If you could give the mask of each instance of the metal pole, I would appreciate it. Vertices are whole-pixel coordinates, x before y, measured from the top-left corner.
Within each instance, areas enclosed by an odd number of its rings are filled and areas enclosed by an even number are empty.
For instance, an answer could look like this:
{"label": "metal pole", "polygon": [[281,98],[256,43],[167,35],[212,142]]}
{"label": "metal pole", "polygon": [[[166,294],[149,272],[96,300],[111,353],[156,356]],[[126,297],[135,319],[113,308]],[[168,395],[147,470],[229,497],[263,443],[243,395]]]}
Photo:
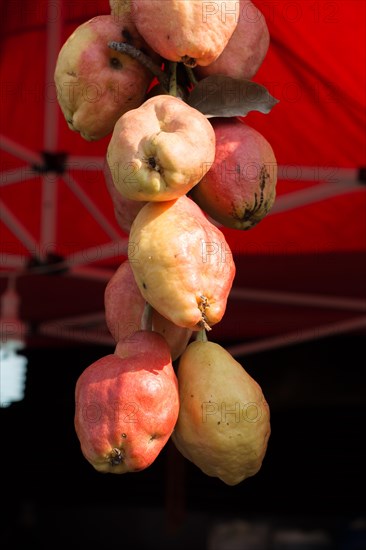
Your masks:
{"label": "metal pole", "polygon": [[6,170],[0,173],[0,187],[4,187],[16,183],[20,183],[32,179],[36,178],[38,175],[31,168],[27,166],[28,167],[23,167],[15,169]]}
{"label": "metal pole", "polygon": [[268,215],[278,214],[301,207],[310,205],[317,202],[331,198],[335,196],[357,192],[364,192],[365,188],[362,184],[352,180],[348,181],[344,180],[330,183],[320,183],[315,185],[311,185],[309,188],[291,192],[278,196],[273,206]]}
{"label": "metal pole", "polygon": [[318,339],[358,330],[366,328],[366,315],[342,321],[309,329],[302,329],[289,333],[247,343],[232,346],[227,348],[227,351],[236,357],[258,353],[292,345],[296,345],[303,342],[307,342]]}
{"label": "metal pole", "polygon": [[30,253],[33,256],[40,258],[41,254],[40,253],[39,246],[32,236],[28,231],[1,200],[0,201],[0,206],[1,218],[4,223],[8,228],[19,240]]}
{"label": "metal pole", "polygon": [[99,171],[103,169],[105,162],[105,157],[99,157],[70,155],[67,159],[67,167],[73,170],[78,171],[76,170],[85,171]]}
{"label": "metal pole", "polygon": [[348,298],[333,296],[320,295],[301,293],[277,291],[273,290],[267,290],[233,287],[230,293],[230,298],[249,301],[282,304],[297,306],[312,307],[317,307],[327,309],[345,310],[354,311],[366,312],[366,302],[361,299]]}
{"label": "metal pole", "polygon": [[68,172],[63,175],[63,179],[68,186],[77,197],[88,212],[92,215],[95,220],[101,227],[111,239],[116,240],[120,239],[121,235],[113,226],[109,221],[106,216],[102,213],[92,200],[82,188]]}
{"label": "metal pole", "polygon": [[128,246],[128,238],[124,239],[121,239],[117,241],[113,241],[105,244],[88,248],[69,255],[63,264],[70,267],[82,265],[86,265],[104,260],[104,259],[113,258],[121,256],[127,256]]}
{"label": "metal pole", "polygon": [[0,139],[0,149],[24,161],[29,164],[42,164],[42,159],[39,154],[32,151],[9,138],[1,134]]}
{"label": "metal pole", "polygon": [[[49,0],[48,4],[47,19],[46,61],[45,82],[44,136],[43,146],[46,152],[56,152],[58,144],[58,130],[59,108],[56,96],[52,97],[46,91],[54,88],[54,72],[59,51],[61,47],[62,15],[62,0]],[[58,181],[54,174],[46,173],[42,178],[41,217],[40,239],[41,247],[45,249],[47,247],[49,252],[55,251],[56,245],[57,201],[57,189]]]}

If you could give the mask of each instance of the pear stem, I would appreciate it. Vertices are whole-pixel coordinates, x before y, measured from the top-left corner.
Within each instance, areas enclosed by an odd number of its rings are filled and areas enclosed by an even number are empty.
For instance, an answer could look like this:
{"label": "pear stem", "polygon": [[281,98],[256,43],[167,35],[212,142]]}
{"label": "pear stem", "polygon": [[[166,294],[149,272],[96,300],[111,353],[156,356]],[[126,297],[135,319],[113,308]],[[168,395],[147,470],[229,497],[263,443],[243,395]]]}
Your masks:
{"label": "pear stem", "polygon": [[140,329],[143,330],[152,331],[152,323],[153,309],[151,305],[147,302],[146,302],[141,320]]}
{"label": "pear stem", "polygon": [[207,334],[205,329],[200,330],[202,331],[198,331],[196,336],[195,341],[201,342],[206,343],[204,342],[208,342]]}
{"label": "pear stem", "polygon": [[169,95],[176,97],[177,97],[178,93],[177,84],[177,62],[171,62],[170,65],[170,70],[169,91]]}
{"label": "pear stem", "polygon": [[189,67],[186,65],[184,65],[184,66],[190,82],[193,86],[196,86],[198,83],[198,81],[191,67]]}
{"label": "pear stem", "polygon": [[113,41],[108,43],[108,47],[117,51],[125,54],[140,62],[143,66],[150,70],[150,71],[159,81],[164,87],[168,89],[169,85],[169,76],[148,56],[141,51],[129,44],[122,42],[117,42]]}

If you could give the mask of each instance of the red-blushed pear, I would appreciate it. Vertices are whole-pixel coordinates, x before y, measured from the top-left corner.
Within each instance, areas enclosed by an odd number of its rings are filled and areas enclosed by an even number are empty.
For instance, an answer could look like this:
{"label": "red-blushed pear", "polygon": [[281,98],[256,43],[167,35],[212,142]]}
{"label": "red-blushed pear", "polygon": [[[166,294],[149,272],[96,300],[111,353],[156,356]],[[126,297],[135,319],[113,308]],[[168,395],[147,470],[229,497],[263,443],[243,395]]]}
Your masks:
{"label": "red-blushed pear", "polygon": [[199,79],[215,74],[220,74],[239,79],[250,79],[256,74],[263,62],[268,51],[270,42],[270,36],[267,24],[264,16],[260,10],[249,0],[240,0],[239,20],[232,36],[219,57],[210,65],[203,67],[198,66],[193,70]]}
{"label": "red-blushed pear", "polygon": [[152,322],[152,329],[162,335],[169,345],[173,361],[177,360],[187,347],[192,335],[192,330],[187,328],[178,326],[162,315],[157,311],[153,309]]}
{"label": "red-blushed pear", "polygon": [[216,138],[216,151],[214,163],[198,185],[192,189],[190,196],[211,218],[227,227],[246,230],[251,228],[263,219],[274,204],[276,194],[277,172],[277,163],[273,149],[263,135],[237,118],[214,118],[212,122]]}
{"label": "red-blushed pear", "polygon": [[107,151],[107,159],[114,183],[118,191],[128,199],[144,201],[165,201],[177,198],[185,194],[200,181],[214,160],[215,154],[215,134],[209,121],[204,115],[178,98],[167,95],[158,95],[146,100],[139,108],[126,112],[116,123]]}
{"label": "red-blushed pear", "polygon": [[138,30],[152,49],[168,60],[182,62],[191,67],[197,65],[207,65],[213,62],[221,53],[237,26],[239,14],[239,2],[230,0],[217,0],[210,2],[203,0],[131,0],[131,14]]}
{"label": "red-blushed pear", "polygon": [[230,248],[222,232],[210,222],[197,205],[185,195],[173,201],[150,202],[142,208],[132,225],[129,238],[129,260],[139,289],[146,301],[162,315],[170,320],[176,325],[198,331],[203,327],[209,328],[220,321],[224,314],[235,273],[235,265]]}
{"label": "red-blushed pear", "polygon": [[77,380],[75,391],[75,411],[74,424],[83,455],[95,469],[101,472],[120,474],[143,470],[153,463],[170,437],[176,422],[179,410],[179,398],[177,380],[172,364],[169,349],[163,337],[155,332],[141,331],[136,333],[134,342],[119,343],[122,357],[115,353],[102,357],[86,368]]}
{"label": "red-blushed pear", "polygon": [[[141,293],[137,285],[129,262],[124,260],[109,281],[105,289],[104,295],[105,317],[107,326],[117,344],[120,341],[134,341],[134,333],[140,329],[142,325],[146,302]],[[155,310],[152,310],[151,321],[151,329],[162,335],[168,344],[172,358],[172,360],[176,360],[185,349],[192,335],[192,331],[186,328],[177,326],[163,316]]]}
{"label": "red-blushed pear", "polygon": [[228,485],[235,485],[257,473],[261,467],[267,448],[268,440],[271,432],[269,407],[259,385],[231,355],[221,346],[213,342],[194,341],[190,344],[180,358],[177,372],[180,400],[180,409],[177,423],[171,437],[178,450],[206,474],[220,479]]}
{"label": "red-blushed pear", "polygon": [[107,326],[115,342],[127,340],[131,339],[133,334],[141,328],[141,320],[144,312],[145,302],[136,284],[130,265],[128,261],[123,261],[108,282],[105,288],[104,295],[104,300],[105,318]]}
{"label": "red-blushed pear", "polygon": [[82,24],[69,37],[60,50],[56,64],[54,76],[59,104],[70,129],[77,132],[87,141],[98,140],[112,133],[115,124],[122,114],[141,105],[152,78],[150,71],[137,61],[126,55],[108,47],[110,41],[126,42],[140,49],[144,47],[145,43],[128,17],[124,20],[115,18],[111,15],[100,15]]}
{"label": "red-blushed pear", "polygon": [[107,189],[111,198],[114,210],[115,217],[119,226],[125,233],[129,234],[132,223],[138,213],[146,202],[142,201],[137,201],[129,199],[121,195],[114,184],[111,172],[108,164],[106,161],[103,166],[103,171]]}

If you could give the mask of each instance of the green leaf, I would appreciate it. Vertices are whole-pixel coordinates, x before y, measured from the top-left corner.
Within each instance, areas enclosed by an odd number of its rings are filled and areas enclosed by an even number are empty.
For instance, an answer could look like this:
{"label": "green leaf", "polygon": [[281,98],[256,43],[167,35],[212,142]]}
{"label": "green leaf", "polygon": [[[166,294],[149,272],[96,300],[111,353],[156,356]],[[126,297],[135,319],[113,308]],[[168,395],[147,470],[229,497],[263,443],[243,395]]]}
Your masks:
{"label": "green leaf", "polygon": [[188,104],[202,113],[208,118],[215,117],[226,117],[245,116],[251,111],[259,111],[265,114],[269,113],[274,105],[280,101],[274,98],[264,86],[249,80],[236,79],[223,75],[211,75],[199,81],[190,94],[187,100]]}

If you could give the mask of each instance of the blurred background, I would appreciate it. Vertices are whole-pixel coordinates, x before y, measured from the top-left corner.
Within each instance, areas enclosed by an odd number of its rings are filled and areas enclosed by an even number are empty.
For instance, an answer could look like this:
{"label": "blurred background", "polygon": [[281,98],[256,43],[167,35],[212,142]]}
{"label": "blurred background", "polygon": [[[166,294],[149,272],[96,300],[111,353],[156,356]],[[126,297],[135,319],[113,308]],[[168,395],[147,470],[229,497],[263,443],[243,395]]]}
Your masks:
{"label": "blurred background", "polygon": [[365,471],[364,428],[365,424],[366,174],[365,94],[366,86],[366,3],[362,0],[270,0],[254,2],[265,18],[272,38],[268,54],[253,80],[262,84],[280,101],[268,115],[251,111],[244,121],[262,133],[274,148],[279,168],[276,203],[270,213],[254,228],[245,232],[221,228],[234,255],[237,273],[224,318],[210,333],[210,338],[227,348],[261,386],[271,409],[272,434],[261,471],[233,488],[207,476],[186,460],[168,443],[151,467],[139,473],[116,476],[98,474],[82,456],[73,425],[75,382],[89,364],[115,349],[104,319],[104,289],[109,279],[126,256],[128,237],[118,226],[102,171],[109,136],[91,144],[69,130],[58,106],[53,73],[60,47],[77,26],[94,16],[110,13],[108,0],[1,0],[0,115],[1,128],[0,203],[0,283],[2,327],[19,343],[16,363],[9,367],[12,350],[1,341],[1,390],[9,383],[10,372],[23,379],[24,397],[0,408],[3,447],[2,494],[6,510],[1,529],[2,548],[18,548],[32,544],[38,549],[82,543],[90,548],[112,545],[116,548],[200,549],[204,550],[338,548],[344,550],[366,548]]}

